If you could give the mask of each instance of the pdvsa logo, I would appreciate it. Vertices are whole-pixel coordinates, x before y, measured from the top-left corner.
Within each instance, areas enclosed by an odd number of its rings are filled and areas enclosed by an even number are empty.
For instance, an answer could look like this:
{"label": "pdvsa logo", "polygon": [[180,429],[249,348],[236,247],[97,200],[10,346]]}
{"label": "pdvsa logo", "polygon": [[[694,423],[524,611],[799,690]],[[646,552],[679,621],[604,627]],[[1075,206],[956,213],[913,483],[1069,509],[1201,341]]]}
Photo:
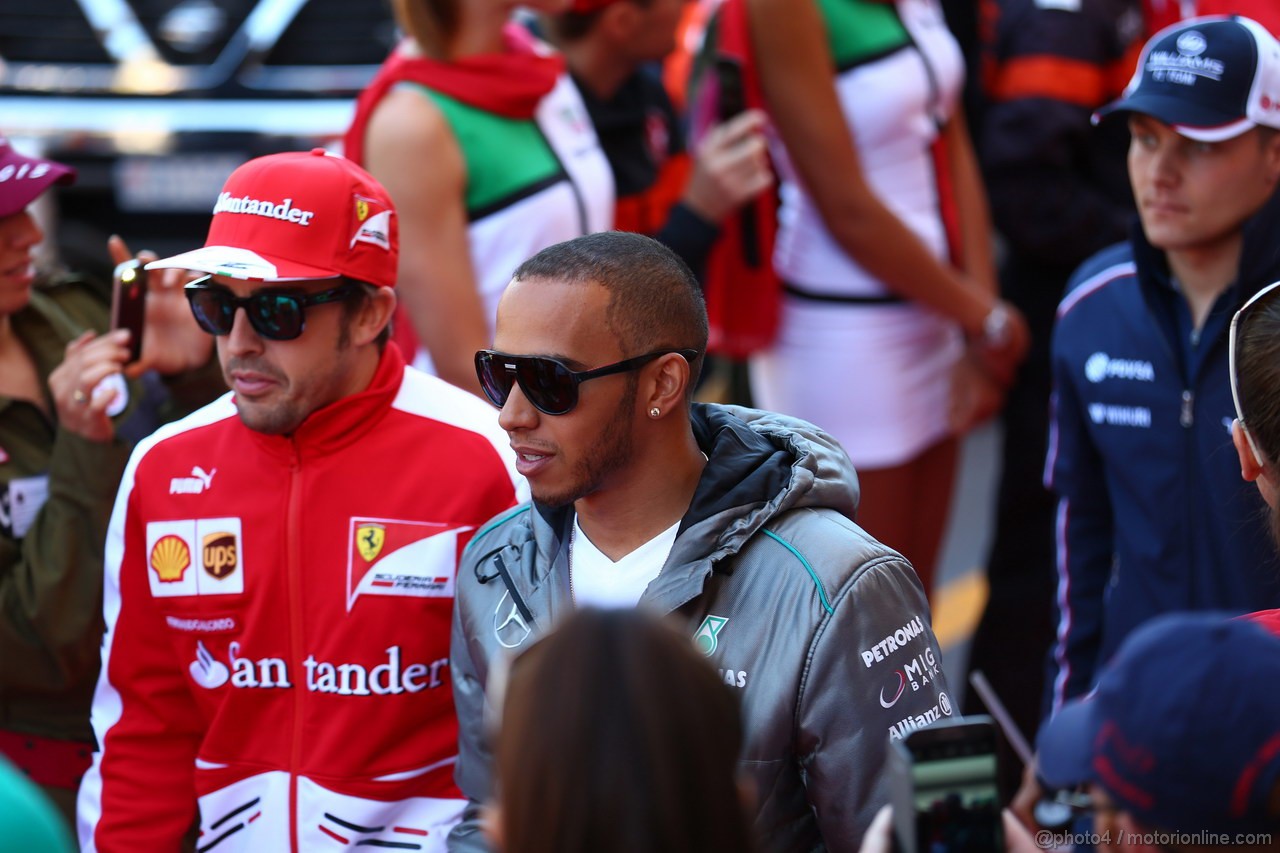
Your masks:
{"label": "pdvsa logo", "polygon": [[[244,572],[241,518],[217,518],[151,522],[147,523],[146,534],[150,589],[154,597],[235,594],[244,593]],[[200,569],[189,571],[197,552],[200,556]]]}
{"label": "pdvsa logo", "polygon": [[1091,383],[1099,383],[1108,379],[1115,379],[1148,382],[1155,382],[1153,365],[1149,361],[1111,358],[1106,352],[1096,352],[1087,359],[1084,368],[1085,376]]}

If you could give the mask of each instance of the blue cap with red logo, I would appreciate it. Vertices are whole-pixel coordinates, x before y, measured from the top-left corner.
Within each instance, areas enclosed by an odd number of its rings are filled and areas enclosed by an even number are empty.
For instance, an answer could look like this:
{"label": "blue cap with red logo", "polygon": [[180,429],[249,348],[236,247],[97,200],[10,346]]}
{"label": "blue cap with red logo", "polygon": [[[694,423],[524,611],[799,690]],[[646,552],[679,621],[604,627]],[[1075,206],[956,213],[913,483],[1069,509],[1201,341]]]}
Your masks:
{"label": "blue cap with red logo", "polygon": [[1280,817],[1268,811],[1272,794],[1280,780],[1280,639],[1255,623],[1212,613],[1163,615],[1145,624],[1127,638],[1101,676],[1094,693],[1068,705],[1042,727],[1037,742],[1038,769],[1043,780],[1056,788],[1088,783],[1100,785],[1118,807],[1154,829],[1177,832],[1239,833],[1280,830]]}

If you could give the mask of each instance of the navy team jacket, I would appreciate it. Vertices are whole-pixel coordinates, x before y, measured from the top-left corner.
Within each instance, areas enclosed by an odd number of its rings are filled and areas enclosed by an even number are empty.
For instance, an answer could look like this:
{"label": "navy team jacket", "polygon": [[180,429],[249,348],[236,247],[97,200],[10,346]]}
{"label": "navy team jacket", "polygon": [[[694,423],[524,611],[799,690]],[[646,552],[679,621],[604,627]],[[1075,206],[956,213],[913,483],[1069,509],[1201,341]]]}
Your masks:
{"label": "navy team jacket", "polygon": [[1280,277],[1280,196],[1279,192],[1244,226],[1245,239],[1237,281],[1218,299],[1195,342],[1163,254],[1148,243],[1136,225],[1130,240],[1103,250],[1079,267],[1058,309],[1052,345],[1053,393],[1045,483],[1057,496],[1057,636],[1050,664],[1051,711],[1093,686],[1098,668],[1137,625],[1161,613],[1189,609],[1222,609],[1241,612],[1280,606],[1280,564],[1267,532],[1266,510],[1254,484],[1243,481],[1229,430],[1235,414],[1229,386],[1228,329],[1232,314],[1247,296]]}

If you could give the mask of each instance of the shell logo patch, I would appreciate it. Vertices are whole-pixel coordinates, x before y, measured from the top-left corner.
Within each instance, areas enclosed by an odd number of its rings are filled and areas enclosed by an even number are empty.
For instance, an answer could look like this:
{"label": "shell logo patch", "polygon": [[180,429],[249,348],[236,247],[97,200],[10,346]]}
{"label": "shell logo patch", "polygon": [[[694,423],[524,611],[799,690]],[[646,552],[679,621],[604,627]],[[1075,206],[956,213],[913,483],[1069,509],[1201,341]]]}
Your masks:
{"label": "shell logo patch", "polygon": [[459,556],[473,527],[439,523],[377,518],[358,517],[350,519],[348,561],[347,608],[350,612],[359,597],[369,595],[402,597],[451,599],[454,594],[456,570]]}
{"label": "shell logo patch", "polygon": [[[146,540],[149,568],[148,576],[152,595],[156,597],[170,597],[204,595],[239,594],[244,592],[245,566],[243,556],[241,518],[216,518],[150,522],[146,525]],[[201,570],[187,571],[197,551],[200,555]]]}
{"label": "shell logo patch", "polygon": [[161,537],[150,549],[149,563],[161,583],[172,583],[181,582],[186,569],[191,565],[190,550],[186,542],[178,536],[169,534]]}

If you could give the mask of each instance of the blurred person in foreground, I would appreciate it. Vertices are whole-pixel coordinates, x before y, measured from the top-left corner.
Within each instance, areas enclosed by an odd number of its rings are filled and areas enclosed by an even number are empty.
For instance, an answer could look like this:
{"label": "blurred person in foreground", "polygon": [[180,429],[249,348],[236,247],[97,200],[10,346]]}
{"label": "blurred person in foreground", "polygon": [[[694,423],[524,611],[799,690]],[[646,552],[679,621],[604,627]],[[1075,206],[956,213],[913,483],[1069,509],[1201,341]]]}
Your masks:
{"label": "blurred person in foreground", "polygon": [[[395,0],[392,5],[405,36],[358,100],[354,119],[344,139],[344,151],[385,185],[397,207],[405,237],[399,267],[401,304],[395,336],[416,365],[478,394],[472,362],[473,352],[491,343],[497,303],[514,267],[545,246],[612,226],[614,195],[612,173],[578,91],[564,68],[563,59],[509,18],[519,4],[510,0]],[[565,10],[570,0],[534,0],[523,4],[533,11],[553,13]]]}
{"label": "blurred person in foreground", "polygon": [[[1280,456],[1280,297],[1280,282],[1274,282],[1256,293],[1236,314],[1231,325],[1231,381],[1236,414],[1232,435],[1244,480],[1254,482],[1268,508],[1269,527],[1273,544],[1280,549],[1280,470],[1276,467]],[[1274,633],[1280,634],[1280,608],[1249,613],[1247,617],[1258,621]]]}
{"label": "blurred person in foreground", "polygon": [[1211,850],[1275,851],[1280,842],[1280,641],[1257,624],[1216,613],[1179,613],[1154,618],[1128,637],[1101,676],[1095,693],[1070,703],[1041,730],[1037,742],[1039,773],[1056,788],[1088,784],[1100,851],[1187,853]]}
{"label": "blurred person in foreground", "polygon": [[737,760],[744,736],[736,696],[687,638],[643,611],[583,608],[513,659],[502,694],[501,726],[494,757],[497,798],[485,818],[486,830],[501,853],[651,853],[751,853],[749,794],[736,782]]}
{"label": "blurred person in foreground", "polygon": [[659,62],[675,49],[677,29],[688,0],[575,0],[566,12],[542,17],[550,39],[563,54],[610,163],[617,191],[614,228],[653,236],[677,252],[701,281],[708,254],[726,216],[773,184],[763,132],[766,117],[758,110],[749,110],[709,130],[694,152],[685,150],[686,125],[664,88]]}
{"label": "blurred person in foreground", "polygon": [[102,675],[94,699],[93,723],[99,749],[79,793],[79,830],[84,851],[173,850],[199,814],[199,848],[222,851],[317,850],[333,844],[439,850],[464,804],[453,783],[456,729],[449,683],[448,638],[457,555],[479,523],[516,501],[513,462],[490,409],[472,395],[406,366],[397,346],[387,344],[399,242],[394,207],[382,186],[351,161],[318,150],[257,157],[232,172],[218,198],[205,247],[150,264],[209,273],[185,288],[192,314],[210,336],[232,392],[138,445],[129,462],[108,530]]}
{"label": "blurred person in foreground", "polygon": [[[82,276],[37,272],[32,253],[44,236],[29,207],[54,184],[71,182],[74,171],[53,161],[24,156],[0,140],[0,751],[38,783],[72,821],[75,793],[93,747],[89,714],[102,634],[103,547],[113,499],[132,445],[163,422],[193,409],[225,391],[208,340],[201,336],[182,298],[177,275],[154,276],[147,301],[142,358],[129,365],[128,330],[108,331],[109,309],[101,285]],[[108,248],[116,263],[130,258],[125,243],[114,237]]]}
{"label": "blurred person in foreground", "polygon": [[1253,611],[1280,604],[1277,568],[1256,490],[1242,488],[1230,443],[1234,415],[1228,377],[1228,322],[1237,308],[1264,285],[1280,277],[1280,192],[1280,43],[1249,18],[1199,18],[1165,30],[1148,41],[1127,94],[1105,112],[1127,117],[1131,135],[1127,164],[1141,220],[1128,241],[1102,251],[1080,268],[1059,308],[1052,347],[1054,387],[1046,481],[1058,498],[1057,638],[1052,664],[1050,711],[1092,688],[1099,670],[1133,628],[1161,613],[1186,609]]}
{"label": "blurred person in foreground", "polygon": [[[460,727],[458,784],[477,807],[492,795],[490,754],[483,723],[486,684],[492,665],[582,606],[638,607],[666,617],[702,651],[740,696],[745,737],[740,757],[743,775],[759,797],[750,820],[762,850],[853,849],[888,793],[884,769],[889,740],[953,712],[923,590],[909,563],[852,523],[859,495],[851,463],[833,439],[812,425],[774,413],[690,402],[707,343],[707,318],[697,281],[674,253],[650,237],[608,231],[550,247],[518,267],[500,305],[494,350],[477,353],[476,369],[529,483],[534,500],[479,530],[460,567],[452,652],[454,687]],[[449,839],[453,850],[477,850],[483,843],[474,807]]]}

